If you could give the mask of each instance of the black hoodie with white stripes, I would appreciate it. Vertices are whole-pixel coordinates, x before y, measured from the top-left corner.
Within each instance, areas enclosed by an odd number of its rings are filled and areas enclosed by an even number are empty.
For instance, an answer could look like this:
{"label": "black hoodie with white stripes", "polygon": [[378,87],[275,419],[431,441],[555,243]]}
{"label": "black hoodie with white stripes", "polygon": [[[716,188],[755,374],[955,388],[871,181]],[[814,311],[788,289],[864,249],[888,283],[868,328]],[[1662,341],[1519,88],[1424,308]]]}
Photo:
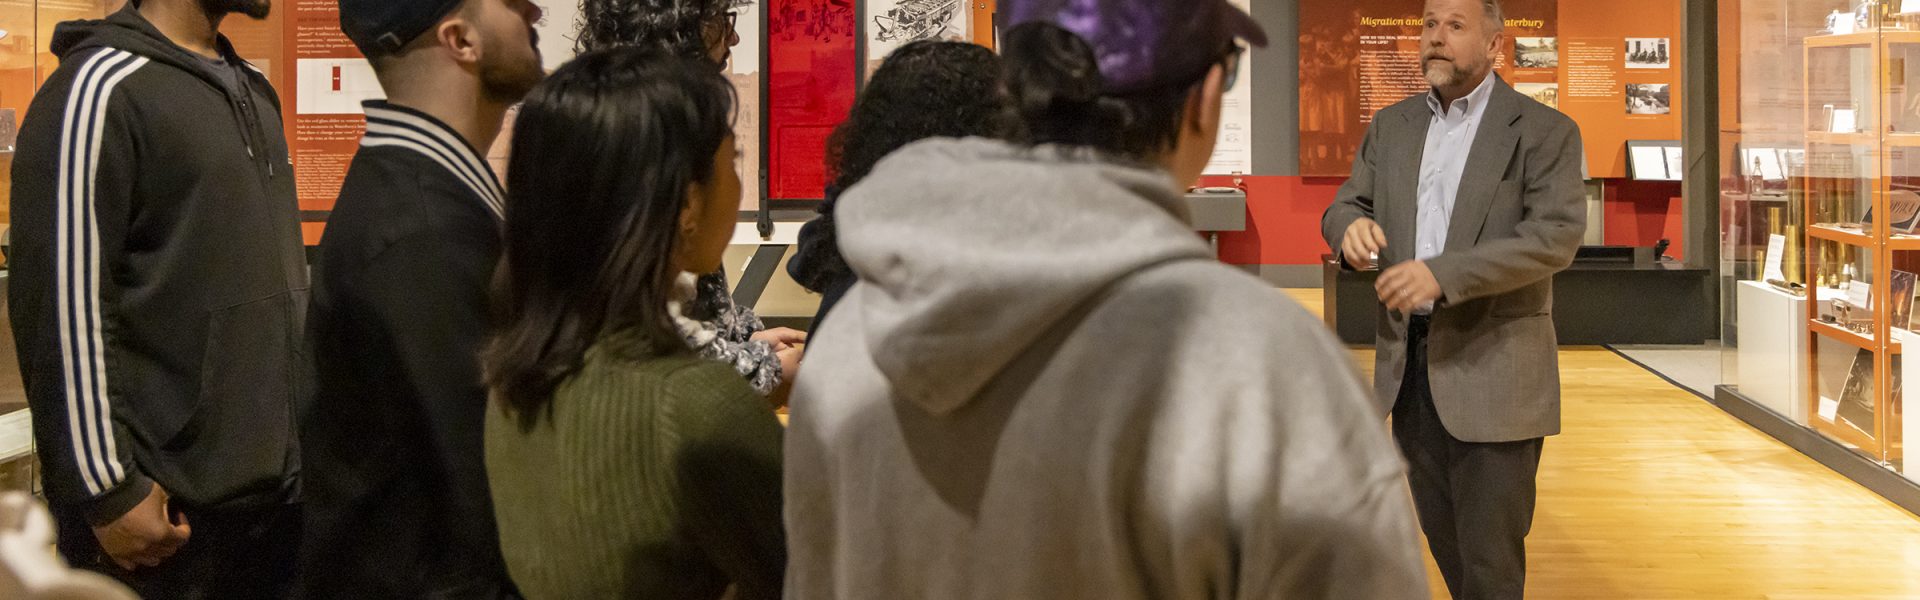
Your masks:
{"label": "black hoodie with white stripes", "polygon": [[[63,23],[51,43],[62,62],[33,100],[21,130],[13,168],[10,309],[48,497],[61,518],[83,517],[94,525],[112,521],[141,501],[157,481],[183,511],[243,509],[288,502],[298,494],[298,450],[293,419],[310,387],[301,344],[308,285],[297,202],[277,97],[266,78],[250,67],[240,79],[246,90],[232,89],[210,63],[169,41],[130,6],[104,20]],[[229,65],[246,65],[222,37],[219,47]]]}

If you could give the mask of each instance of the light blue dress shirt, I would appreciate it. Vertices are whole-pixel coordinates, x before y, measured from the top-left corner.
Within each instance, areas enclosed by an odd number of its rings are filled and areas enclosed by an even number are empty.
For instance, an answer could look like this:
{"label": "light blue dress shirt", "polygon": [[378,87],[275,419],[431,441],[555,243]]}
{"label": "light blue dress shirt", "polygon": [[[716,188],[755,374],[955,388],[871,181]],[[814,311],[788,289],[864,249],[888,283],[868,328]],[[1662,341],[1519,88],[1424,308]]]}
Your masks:
{"label": "light blue dress shirt", "polygon": [[[1418,207],[1415,257],[1424,261],[1440,255],[1444,252],[1456,199],[1473,144],[1494,85],[1495,76],[1491,74],[1470,94],[1444,108],[1437,92],[1430,92],[1427,99],[1432,114],[1422,157],[1418,187]],[[1432,306],[1428,305],[1416,310],[1416,314],[1431,314]]]}

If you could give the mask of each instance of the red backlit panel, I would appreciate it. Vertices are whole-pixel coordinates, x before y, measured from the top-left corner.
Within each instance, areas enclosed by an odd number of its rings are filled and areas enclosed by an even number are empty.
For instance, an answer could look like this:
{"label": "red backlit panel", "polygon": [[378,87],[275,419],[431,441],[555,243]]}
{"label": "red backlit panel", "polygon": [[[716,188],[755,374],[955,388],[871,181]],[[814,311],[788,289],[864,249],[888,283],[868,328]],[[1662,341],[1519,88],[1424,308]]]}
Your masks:
{"label": "red backlit panel", "polygon": [[786,200],[823,198],[827,179],[825,163],[826,141],[834,128],[846,118],[856,96],[856,13],[852,0],[773,0],[769,3],[768,48],[769,104],[768,108],[769,198]]}

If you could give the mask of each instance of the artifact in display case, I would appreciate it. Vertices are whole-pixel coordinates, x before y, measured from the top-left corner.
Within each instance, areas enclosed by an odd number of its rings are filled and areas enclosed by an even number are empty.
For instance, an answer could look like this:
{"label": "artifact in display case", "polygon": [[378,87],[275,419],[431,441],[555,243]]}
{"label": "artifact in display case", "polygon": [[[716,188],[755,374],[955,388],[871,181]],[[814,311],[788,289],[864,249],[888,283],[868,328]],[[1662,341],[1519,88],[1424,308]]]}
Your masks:
{"label": "artifact in display case", "polygon": [[1858,5],[1855,10],[1855,21],[1856,29],[1862,31],[1880,29],[1886,21],[1887,14],[1886,7],[1880,0],[1865,0]]}
{"label": "artifact in display case", "polygon": [[1874,354],[1867,350],[1859,350],[1855,355],[1837,404],[1833,406],[1833,415],[1821,415],[1830,420],[1850,426],[1864,434],[1871,435],[1873,428],[1874,403],[1872,385],[1874,380],[1873,371]]}

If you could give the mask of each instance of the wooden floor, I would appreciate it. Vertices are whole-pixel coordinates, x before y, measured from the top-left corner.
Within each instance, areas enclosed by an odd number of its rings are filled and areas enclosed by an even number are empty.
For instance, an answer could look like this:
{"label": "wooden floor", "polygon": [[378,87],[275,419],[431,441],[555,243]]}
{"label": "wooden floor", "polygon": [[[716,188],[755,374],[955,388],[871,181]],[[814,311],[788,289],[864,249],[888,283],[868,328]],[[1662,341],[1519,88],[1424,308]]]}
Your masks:
{"label": "wooden floor", "polygon": [[[1920,519],[1706,403],[1602,348],[1566,348],[1561,351],[1564,394],[1564,434],[1547,441],[1539,481],[1540,493],[1534,531],[1529,540],[1529,599],[1920,599]],[[1287,292],[1317,314],[1321,305],[1318,289]],[[1362,371],[1371,371],[1372,350],[1353,351]],[[1436,599],[1446,597],[1443,583],[1429,564]]]}

